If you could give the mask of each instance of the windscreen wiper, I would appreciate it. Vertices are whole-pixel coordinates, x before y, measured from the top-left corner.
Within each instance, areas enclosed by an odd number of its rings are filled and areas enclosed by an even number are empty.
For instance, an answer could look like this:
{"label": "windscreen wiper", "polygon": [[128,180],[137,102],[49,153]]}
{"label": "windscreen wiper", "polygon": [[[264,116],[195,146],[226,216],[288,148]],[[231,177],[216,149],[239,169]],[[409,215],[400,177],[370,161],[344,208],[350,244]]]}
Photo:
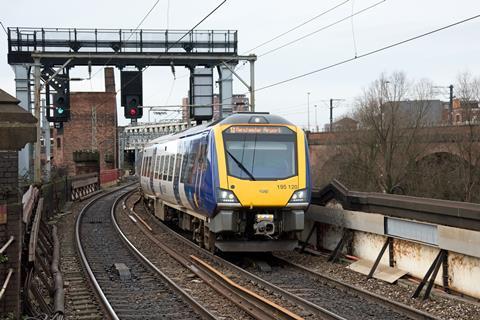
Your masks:
{"label": "windscreen wiper", "polygon": [[235,157],[227,150],[226,149],[227,154],[233,159],[240,169],[242,169],[251,179],[255,181],[256,179],[254,177],[244,165]]}

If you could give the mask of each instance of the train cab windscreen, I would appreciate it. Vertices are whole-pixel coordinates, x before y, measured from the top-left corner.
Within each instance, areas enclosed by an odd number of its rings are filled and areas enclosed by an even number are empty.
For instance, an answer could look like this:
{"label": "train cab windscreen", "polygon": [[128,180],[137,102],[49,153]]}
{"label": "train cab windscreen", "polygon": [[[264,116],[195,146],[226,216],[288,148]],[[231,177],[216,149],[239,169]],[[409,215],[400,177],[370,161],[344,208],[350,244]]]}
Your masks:
{"label": "train cab windscreen", "polygon": [[296,133],[288,128],[279,126],[231,126],[224,131],[223,135],[227,164],[228,174],[236,178],[254,180],[274,180],[285,179],[297,175],[296,146]]}

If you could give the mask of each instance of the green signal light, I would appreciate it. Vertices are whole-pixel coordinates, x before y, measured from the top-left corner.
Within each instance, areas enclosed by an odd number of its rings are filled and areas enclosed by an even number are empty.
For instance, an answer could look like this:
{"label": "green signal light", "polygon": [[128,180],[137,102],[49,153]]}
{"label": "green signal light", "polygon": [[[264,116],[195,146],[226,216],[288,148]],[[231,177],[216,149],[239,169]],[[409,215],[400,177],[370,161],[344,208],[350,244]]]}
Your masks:
{"label": "green signal light", "polygon": [[64,113],[64,109],[62,108],[57,108],[57,113],[62,114]]}

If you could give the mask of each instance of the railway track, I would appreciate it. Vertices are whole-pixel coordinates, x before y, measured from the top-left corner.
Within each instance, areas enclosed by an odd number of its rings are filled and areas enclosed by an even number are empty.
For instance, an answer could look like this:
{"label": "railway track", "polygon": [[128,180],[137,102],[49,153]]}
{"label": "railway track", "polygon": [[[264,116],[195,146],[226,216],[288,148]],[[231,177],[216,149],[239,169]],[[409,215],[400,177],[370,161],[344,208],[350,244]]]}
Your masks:
{"label": "railway track", "polygon": [[[135,213],[131,216],[130,204],[127,203],[117,214],[118,224],[132,244],[142,249],[142,253],[146,255],[157,267],[170,276],[183,288],[194,295],[196,299],[216,316],[221,319],[303,319],[302,315],[297,313],[298,307],[294,305],[285,306],[278,303],[278,299],[273,299],[260,295],[244,282],[239,281],[230,273],[226,273],[204,256],[197,246],[190,247],[175,237],[169,232],[162,231],[157,224],[153,224],[149,216],[140,216]],[[138,227],[142,232],[138,232]]]}
{"label": "railway track", "polygon": [[[244,278],[252,287],[271,294],[276,297],[281,297],[280,301],[288,301],[291,305],[295,304],[298,306],[297,313],[306,318],[347,319],[439,319],[433,316],[405,305],[391,301],[352,286],[332,282],[299,266],[280,264],[270,272],[261,272],[255,269],[244,270],[236,265],[217,256],[212,255],[173,231],[162,223],[143,212],[141,215],[143,219],[148,220],[154,230],[150,231],[140,226],[145,234],[154,237],[164,244],[172,242],[171,246],[181,247],[181,252],[202,252],[197,254],[210,263],[236,279]],[[136,211],[142,211],[143,207]]]}
{"label": "railway track", "polygon": [[[134,231],[126,232],[130,240],[143,248],[145,255],[152,257],[152,261],[157,260],[157,264],[165,266],[166,256],[175,257],[177,261],[186,260],[180,263],[184,268],[192,264],[197,268],[207,265],[216,270],[220,277],[227,278],[244,289],[262,297],[277,307],[270,309],[270,315],[254,315],[243,309],[250,317],[263,319],[269,317],[274,319],[291,318],[320,319],[345,319],[340,316],[277,287],[273,286],[240,268],[202,249],[176,233],[150,215],[140,211],[137,205],[135,215],[147,223],[145,225],[140,221],[134,224],[143,232]],[[118,216],[120,227],[127,229],[132,225],[132,221],[124,214]],[[279,307],[285,309],[298,317],[284,315],[280,316]],[[133,201],[127,201],[127,213],[133,205]],[[273,306],[261,306],[265,311]],[[218,316],[226,317],[220,312]],[[207,284],[211,280],[204,280]],[[139,206],[141,210],[144,206]],[[201,260],[200,264],[197,260]]]}
{"label": "railway track", "polygon": [[[407,316],[412,319],[425,320],[441,320],[432,315],[403,304],[378,295],[365,290],[340,281],[314,271],[276,256],[272,256],[273,273],[279,269],[281,269],[287,279],[294,278],[297,285],[291,287],[291,280],[289,286],[292,290],[296,290],[300,283],[311,292],[319,290],[323,287],[327,286],[333,289],[330,294],[335,294],[340,293],[344,295],[346,291],[353,296],[352,299],[361,299],[370,301],[370,302],[385,306],[392,310],[394,310],[403,315]],[[312,300],[322,301],[318,297],[313,296]],[[278,285],[283,286],[280,283]]]}
{"label": "railway track", "polygon": [[[214,317],[170,279],[158,271],[148,267],[148,263],[139,255],[131,251],[119,235],[112,221],[112,216],[119,200],[131,191],[135,189],[135,185],[129,185],[119,190],[105,194],[89,202],[78,215],[76,226],[76,244],[82,263],[88,274],[89,278],[111,319],[201,319],[213,319]],[[117,268],[117,274],[114,264],[122,264],[129,269]]]}

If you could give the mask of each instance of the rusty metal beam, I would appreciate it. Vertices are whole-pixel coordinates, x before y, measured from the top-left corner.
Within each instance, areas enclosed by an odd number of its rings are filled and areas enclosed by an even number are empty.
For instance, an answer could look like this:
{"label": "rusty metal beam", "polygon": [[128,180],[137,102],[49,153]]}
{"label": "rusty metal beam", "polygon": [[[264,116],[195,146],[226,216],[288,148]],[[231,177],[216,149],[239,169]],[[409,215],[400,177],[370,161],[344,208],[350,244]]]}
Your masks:
{"label": "rusty metal beam", "polygon": [[423,299],[424,300],[428,299],[429,296],[434,284],[434,282],[440,268],[440,266],[443,262],[446,251],[445,250],[441,250],[437,258],[437,260],[434,267],[433,273],[431,277],[425,292]]}
{"label": "rusty metal beam", "polygon": [[438,272],[438,270],[442,262],[447,251],[445,250],[440,250],[440,251],[430,267],[422,280],[416,290],[412,296],[412,298],[417,298],[420,294],[423,288],[427,282],[430,277],[431,279],[428,286],[423,299],[427,299],[433,286],[434,281]]}
{"label": "rusty metal beam", "polygon": [[378,266],[379,262],[380,262],[383,255],[387,247],[391,242],[392,237],[388,237],[385,242],[374,263],[367,277],[367,279],[371,279]]}
{"label": "rusty metal beam", "polygon": [[314,230],[318,229],[317,228],[317,224],[315,221],[306,239],[302,245],[300,252],[303,253],[306,247],[307,246],[310,239],[313,234]]}
{"label": "rusty metal beam", "polygon": [[349,229],[345,229],[344,231],[341,239],[334,250],[331,254],[328,259],[328,262],[336,262],[338,259],[338,257],[346,243],[350,235],[350,231]]}

